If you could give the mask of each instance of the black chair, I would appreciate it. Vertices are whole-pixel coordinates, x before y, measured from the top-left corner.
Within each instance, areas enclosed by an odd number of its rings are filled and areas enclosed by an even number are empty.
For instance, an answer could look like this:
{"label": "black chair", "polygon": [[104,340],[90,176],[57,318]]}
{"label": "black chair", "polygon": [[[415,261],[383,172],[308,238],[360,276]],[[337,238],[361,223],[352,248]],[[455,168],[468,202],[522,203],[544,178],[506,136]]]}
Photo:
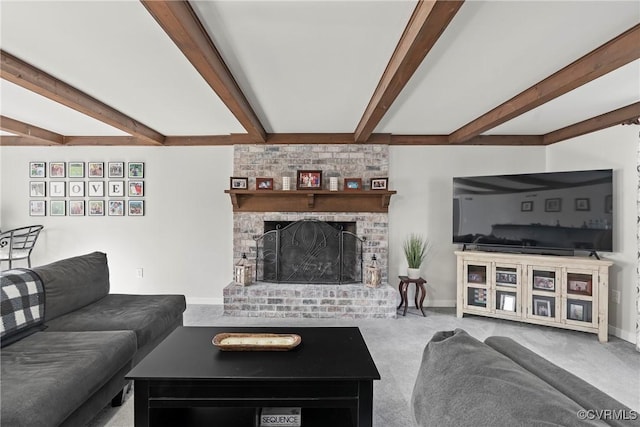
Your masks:
{"label": "black chair", "polygon": [[10,270],[13,266],[13,261],[27,259],[29,269],[31,266],[30,256],[40,232],[43,228],[42,224],[18,228],[0,233],[0,265],[2,261],[8,261]]}

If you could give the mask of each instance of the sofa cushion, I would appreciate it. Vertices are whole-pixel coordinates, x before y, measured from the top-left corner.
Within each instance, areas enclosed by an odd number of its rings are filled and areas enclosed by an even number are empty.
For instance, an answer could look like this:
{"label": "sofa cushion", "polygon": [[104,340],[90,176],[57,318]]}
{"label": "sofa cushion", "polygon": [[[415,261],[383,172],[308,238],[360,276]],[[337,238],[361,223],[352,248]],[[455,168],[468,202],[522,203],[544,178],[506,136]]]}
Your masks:
{"label": "sofa cushion", "polygon": [[130,331],[106,331],[104,332],[39,332],[21,340],[3,349],[1,361],[1,413],[2,425],[35,427],[59,425],[98,390],[111,379],[114,374],[130,363],[136,350],[136,335]]}
{"label": "sofa cushion", "polygon": [[412,398],[414,415],[419,426],[536,426],[547,425],[578,426],[603,425],[594,421],[580,420],[577,415],[581,408],[578,404],[507,357],[469,335],[464,330],[456,329],[455,331],[437,332],[426,346],[414,388]]}
{"label": "sofa cushion", "polygon": [[186,306],[185,296],[181,295],[144,295],[110,294],[105,297],[91,304],[73,312],[57,318],[47,323],[47,331],[90,331],[113,330],[131,330],[136,333],[138,348],[142,348],[154,341],[156,337],[165,334],[169,328],[173,329],[176,319],[181,319]]}
{"label": "sofa cushion", "polygon": [[45,322],[85,306],[103,297],[109,293],[109,273],[106,254],[98,252],[61,260],[47,265],[35,267],[31,269],[38,274],[44,283],[46,298],[46,305]]}
{"label": "sofa cushion", "polygon": [[26,269],[12,269],[0,272],[0,312],[1,316],[0,329],[0,342],[3,347],[23,338],[44,328],[44,320],[45,296],[42,281],[33,271]]}

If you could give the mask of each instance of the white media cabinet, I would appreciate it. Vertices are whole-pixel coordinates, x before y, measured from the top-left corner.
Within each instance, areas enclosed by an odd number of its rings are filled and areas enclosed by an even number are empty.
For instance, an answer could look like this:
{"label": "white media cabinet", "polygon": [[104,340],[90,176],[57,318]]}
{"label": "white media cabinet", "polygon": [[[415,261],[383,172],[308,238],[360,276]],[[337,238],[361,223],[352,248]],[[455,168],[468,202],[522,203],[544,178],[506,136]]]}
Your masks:
{"label": "white media cabinet", "polygon": [[608,273],[612,262],[588,257],[531,255],[464,250],[455,252],[457,259],[457,316],[462,317],[465,313],[569,329],[597,334],[600,342],[606,342],[608,338]]}

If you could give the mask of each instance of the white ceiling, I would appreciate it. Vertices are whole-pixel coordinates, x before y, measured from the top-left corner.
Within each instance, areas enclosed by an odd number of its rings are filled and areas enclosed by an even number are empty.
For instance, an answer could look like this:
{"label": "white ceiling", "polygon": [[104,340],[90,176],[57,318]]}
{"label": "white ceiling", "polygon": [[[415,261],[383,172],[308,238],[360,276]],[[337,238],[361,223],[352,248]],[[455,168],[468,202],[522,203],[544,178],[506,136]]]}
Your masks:
{"label": "white ceiling", "polygon": [[[236,1],[192,1],[190,3],[268,133],[354,132],[417,2],[404,0],[352,1]],[[0,48],[88,94],[164,135],[224,135],[246,131],[139,1],[0,1]],[[640,1],[472,1],[466,2],[374,131],[399,134],[449,134],[640,22]],[[543,134],[640,100],[640,61],[636,61],[487,132],[491,134]],[[3,80],[0,84],[0,114],[65,135],[105,136],[126,135],[118,130]]]}

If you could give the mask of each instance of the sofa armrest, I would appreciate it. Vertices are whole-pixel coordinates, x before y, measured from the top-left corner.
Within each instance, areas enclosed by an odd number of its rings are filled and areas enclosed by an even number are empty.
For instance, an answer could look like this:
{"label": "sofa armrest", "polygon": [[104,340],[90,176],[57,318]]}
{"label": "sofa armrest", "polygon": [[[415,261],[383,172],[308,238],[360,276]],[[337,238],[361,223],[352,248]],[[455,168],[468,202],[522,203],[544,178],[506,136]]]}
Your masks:
{"label": "sofa armrest", "polygon": [[[585,409],[597,411],[607,410],[618,411],[628,417],[633,413],[631,409],[597,388],[560,367],[547,360],[508,337],[492,336],[484,341],[487,345],[509,358],[565,395],[569,397]],[[606,423],[613,426],[619,426],[640,425],[640,420],[627,420],[605,419]]]}
{"label": "sofa armrest", "polygon": [[497,351],[460,329],[453,331],[438,332],[426,346],[412,395],[413,412],[417,423],[420,427],[435,426],[469,427],[486,426],[498,427],[556,425],[581,427],[603,425],[600,421],[581,420],[577,414],[582,408],[575,402],[547,383]]}

